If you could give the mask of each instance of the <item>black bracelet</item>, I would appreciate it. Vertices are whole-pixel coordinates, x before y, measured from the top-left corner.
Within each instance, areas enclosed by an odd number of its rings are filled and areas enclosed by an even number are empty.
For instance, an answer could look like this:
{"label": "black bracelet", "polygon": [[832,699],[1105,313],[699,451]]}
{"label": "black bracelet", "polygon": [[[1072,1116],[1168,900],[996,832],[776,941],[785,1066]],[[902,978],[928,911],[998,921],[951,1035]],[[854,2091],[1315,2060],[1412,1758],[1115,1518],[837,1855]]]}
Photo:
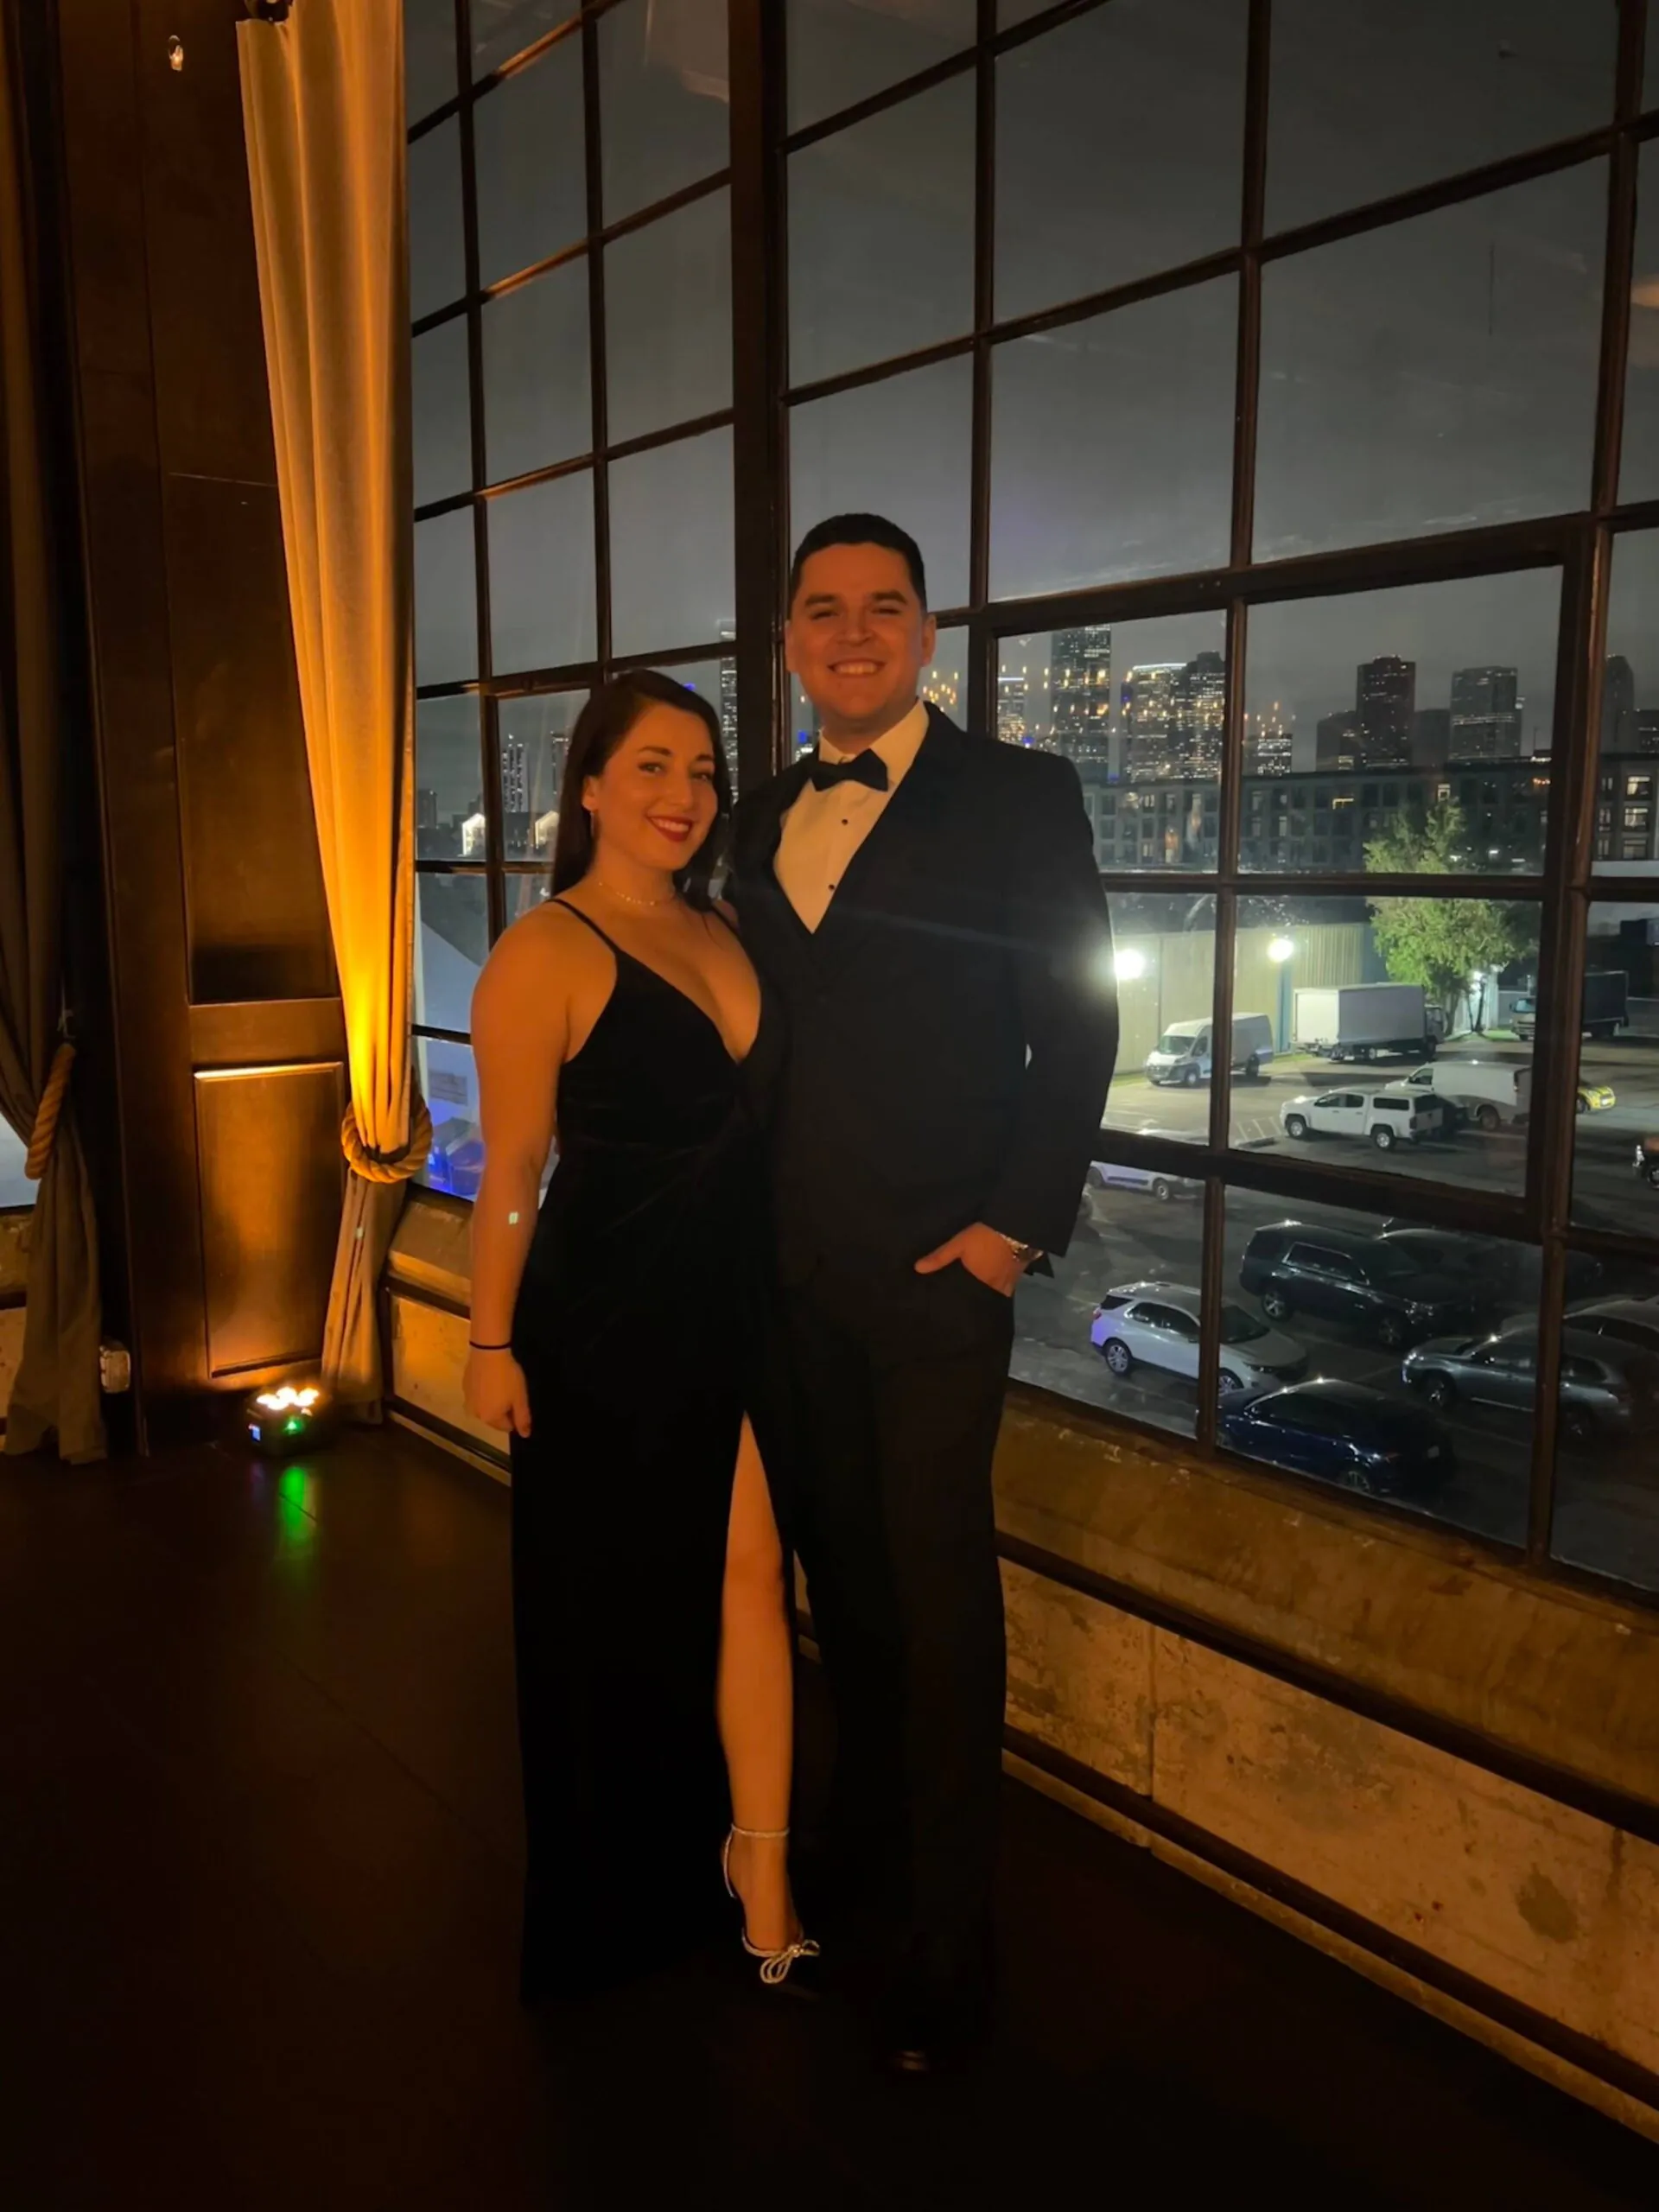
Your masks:
{"label": "black bracelet", "polygon": [[469,1349],[484,1352],[493,1352],[512,1350],[511,1341],[497,1344],[483,1344],[469,1338]]}

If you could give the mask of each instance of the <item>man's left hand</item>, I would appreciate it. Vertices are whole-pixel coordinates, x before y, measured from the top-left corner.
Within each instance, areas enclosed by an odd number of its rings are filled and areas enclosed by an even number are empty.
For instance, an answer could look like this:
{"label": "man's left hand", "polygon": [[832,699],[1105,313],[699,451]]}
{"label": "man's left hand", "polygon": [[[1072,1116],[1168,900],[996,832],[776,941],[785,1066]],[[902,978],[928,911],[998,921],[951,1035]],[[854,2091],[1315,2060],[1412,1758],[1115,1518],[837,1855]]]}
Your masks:
{"label": "man's left hand", "polygon": [[1011,1296],[1024,1270],[1024,1264],[1002,1235],[982,1223],[975,1223],[916,1262],[916,1272],[925,1274],[936,1273],[953,1263],[958,1263],[986,1286],[1006,1296]]}

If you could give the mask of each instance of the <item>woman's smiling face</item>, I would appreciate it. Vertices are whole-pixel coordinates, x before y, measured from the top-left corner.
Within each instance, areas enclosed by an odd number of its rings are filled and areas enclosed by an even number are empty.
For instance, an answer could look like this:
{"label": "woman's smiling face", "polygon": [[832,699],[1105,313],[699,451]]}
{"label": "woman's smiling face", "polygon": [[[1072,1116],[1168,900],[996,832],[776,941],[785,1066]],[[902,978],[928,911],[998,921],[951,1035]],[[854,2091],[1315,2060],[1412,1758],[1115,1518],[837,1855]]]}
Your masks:
{"label": "woman's smiling face", "polygon": [[596,859],[612,851],[639,868],[677,872],[683,868],[708,836],[718,813],[714,753],[707,725],[698,715],[660,703],[646,706],[597,774],[585,779],[582,796],[594,824]]}

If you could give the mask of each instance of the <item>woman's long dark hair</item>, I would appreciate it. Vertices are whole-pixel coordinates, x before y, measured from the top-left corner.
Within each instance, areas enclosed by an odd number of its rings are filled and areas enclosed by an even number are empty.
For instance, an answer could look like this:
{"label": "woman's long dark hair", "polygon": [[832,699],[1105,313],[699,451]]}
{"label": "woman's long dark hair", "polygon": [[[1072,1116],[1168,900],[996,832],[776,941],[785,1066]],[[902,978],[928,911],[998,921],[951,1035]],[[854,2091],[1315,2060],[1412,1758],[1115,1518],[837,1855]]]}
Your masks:
{"label": "woman's long dark hair", "polygon": [[716,815],[701,847],[674,879],[683,895],[694,906],[707,908],[712,900],[711,882],[721,863],[733,804],[730,780],[718,717],[709,702],[669,675],[648,669],[620,675],[594,691],[576,720],[569,742],[562,784],[551,875],[551,892],[556,896],[580,881],[592,864],[595,845],[592,821],[581,799],[585,779],[600,774],[626,734],[650,706],[660,704],[695,715],[706,725],[713,753]]}

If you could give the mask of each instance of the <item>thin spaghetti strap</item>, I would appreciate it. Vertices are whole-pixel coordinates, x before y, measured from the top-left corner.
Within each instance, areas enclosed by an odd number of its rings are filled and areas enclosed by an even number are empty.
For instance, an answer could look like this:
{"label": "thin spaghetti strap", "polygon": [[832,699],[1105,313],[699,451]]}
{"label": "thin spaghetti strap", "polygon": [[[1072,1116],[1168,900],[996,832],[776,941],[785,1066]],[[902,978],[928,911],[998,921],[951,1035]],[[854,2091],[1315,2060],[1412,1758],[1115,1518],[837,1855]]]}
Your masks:
{"label": "thin spaghetti strap", "polygon": [[632,958],[601,926],[584,912],[561,897],[555,897],[548,902],[568,912],[582,922],[620,959]]}

